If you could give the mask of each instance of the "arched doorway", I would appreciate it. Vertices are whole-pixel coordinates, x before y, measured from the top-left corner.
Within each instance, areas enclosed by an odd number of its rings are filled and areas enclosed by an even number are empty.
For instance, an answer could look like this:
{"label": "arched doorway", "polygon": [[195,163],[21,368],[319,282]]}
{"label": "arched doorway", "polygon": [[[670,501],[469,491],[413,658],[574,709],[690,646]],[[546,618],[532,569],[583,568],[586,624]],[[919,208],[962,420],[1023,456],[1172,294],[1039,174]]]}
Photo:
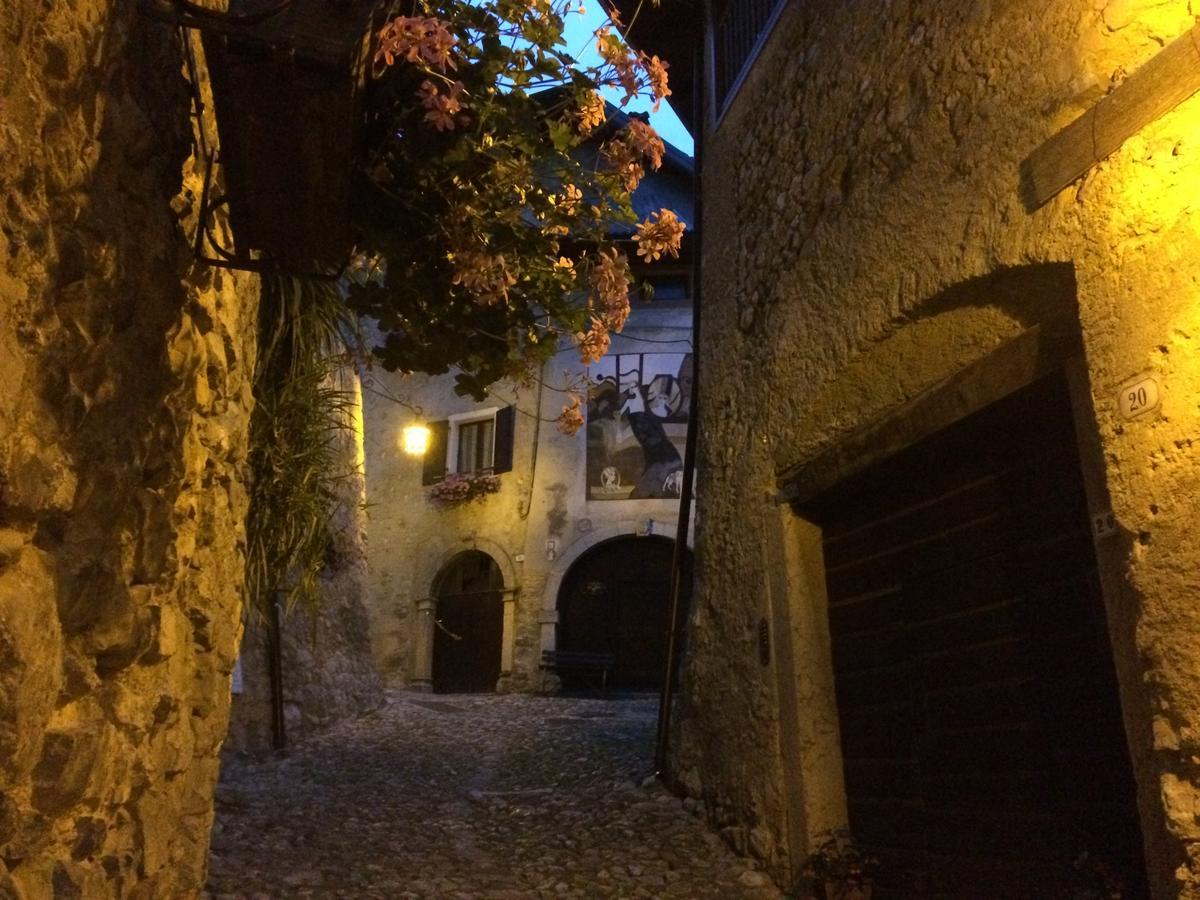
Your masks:
{"label": "arched doorway", "polygon": [[433,593],[435,600],[432,678],[434,691],[441,693],[489,692],[494,690],[500,675],[503,622],[503,577],[497,563],[485,552],[471,550],[458,554],[437,575]]}
{"label": "arched doorway", "polygon": [[[665,668],[671,567],[674,542],[668,538],[653,536],[612,538],[587,551],[573,564],[562,583],[557,601],[559,614],[557,646],[560,650],[613,653],[616,665],[607,682],[614,688],[630,690],[652,690],[660,688]],[[684,602],[690,594],[690,551],[686,561]]]}

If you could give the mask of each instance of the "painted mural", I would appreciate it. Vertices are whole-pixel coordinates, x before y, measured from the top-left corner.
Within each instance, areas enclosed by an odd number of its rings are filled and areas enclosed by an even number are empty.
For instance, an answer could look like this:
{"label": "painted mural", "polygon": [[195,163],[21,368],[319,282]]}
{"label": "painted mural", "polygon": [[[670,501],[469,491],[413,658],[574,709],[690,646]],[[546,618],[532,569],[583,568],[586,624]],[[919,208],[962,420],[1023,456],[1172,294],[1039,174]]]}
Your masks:
{"label": "painted mural", "polygon": [[608,355],[591,368],[587,415],[587,479],[589,500],[623,500],[679,497],[682,485],[682,473],[692,379],[692,354],[633,353]]}

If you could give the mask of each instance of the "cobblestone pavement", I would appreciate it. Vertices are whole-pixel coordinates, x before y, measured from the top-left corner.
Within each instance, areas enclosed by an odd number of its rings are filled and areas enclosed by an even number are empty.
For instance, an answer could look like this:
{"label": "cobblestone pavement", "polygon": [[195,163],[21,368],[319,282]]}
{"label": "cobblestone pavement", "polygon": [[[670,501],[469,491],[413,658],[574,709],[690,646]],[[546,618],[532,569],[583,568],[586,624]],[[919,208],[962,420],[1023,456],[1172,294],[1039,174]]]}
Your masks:
{"label": "cobblestone pavement", "polygon": [[337,727],[276,759],[227,761],[218,794],[207,898],[460,898],[472,900],[524,900],[528,898],[780,898],[767,876],[733,854],[683,803],[649,779],[657,700],[648,698],[612,701],[507,695],[440,696],[394,693],[380,711]]}

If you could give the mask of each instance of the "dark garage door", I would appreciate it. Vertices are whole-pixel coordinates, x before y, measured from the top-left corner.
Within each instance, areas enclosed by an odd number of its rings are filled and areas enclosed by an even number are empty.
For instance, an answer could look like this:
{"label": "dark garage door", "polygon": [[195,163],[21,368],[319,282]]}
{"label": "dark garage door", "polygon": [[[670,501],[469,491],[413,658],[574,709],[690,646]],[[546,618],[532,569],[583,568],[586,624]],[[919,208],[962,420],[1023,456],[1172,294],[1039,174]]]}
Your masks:
{"label": "dark garage door", "polygon": [[[558,597],[559,619],[557,646],[560,650],[612,653],[616,662],[607,682],[614,688],[632,690],[658,690],[661,686],[665,669],[673,540],[656,536],[612,538],[589,550],[574,563],[563,581]],[[589,682],[568,683],[565,687],[581,687]],[[684,585],[690,585],[690,577],[685,575]]]}
{"label": "dark garage door", "polygon": [[836,488],[811,514],[824,528],[833,653],[851,828],[883,862],[878,898],[1064,898],[1085,878],[1072,863],[1082,852],[1123,872],[1128,898],[1146,895],[1135,802],[1066,386],[1057,376],[1032,385]]}

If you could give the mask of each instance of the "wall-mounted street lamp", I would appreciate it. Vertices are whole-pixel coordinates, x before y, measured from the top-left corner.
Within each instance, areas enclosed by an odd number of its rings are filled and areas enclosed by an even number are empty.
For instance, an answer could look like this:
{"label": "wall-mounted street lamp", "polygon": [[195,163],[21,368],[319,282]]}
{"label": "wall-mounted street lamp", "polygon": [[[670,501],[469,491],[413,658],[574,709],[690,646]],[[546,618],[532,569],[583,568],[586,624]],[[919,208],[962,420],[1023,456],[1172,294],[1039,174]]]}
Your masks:
{"label": "wall-mounted street lamp", "polygon": [[428,451],[430,440],[430,429],[425,425],[418,423],[407,425],[402,431],[402,446],[405,453],[415,457],[423,457]]}

